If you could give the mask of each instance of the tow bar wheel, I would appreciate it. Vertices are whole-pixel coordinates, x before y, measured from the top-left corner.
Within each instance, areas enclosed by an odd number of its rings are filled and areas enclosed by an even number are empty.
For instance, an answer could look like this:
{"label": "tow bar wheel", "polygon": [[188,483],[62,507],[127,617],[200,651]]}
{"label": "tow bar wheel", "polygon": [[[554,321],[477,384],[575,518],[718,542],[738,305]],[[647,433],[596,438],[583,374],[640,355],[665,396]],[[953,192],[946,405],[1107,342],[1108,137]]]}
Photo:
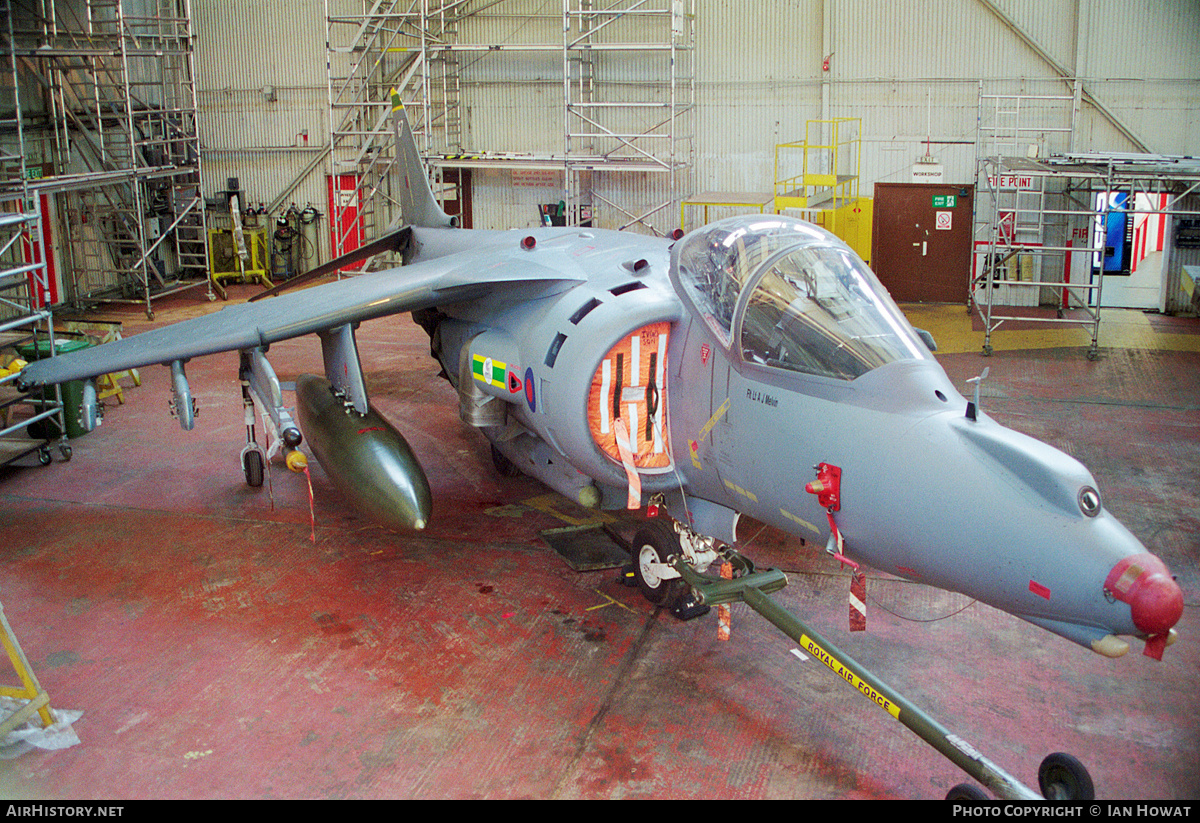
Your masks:
{"label": "tow bar wheel", "polygon": [[1038,775],[1039,787],[1044,798],[1048,800],[1069,801],[1090,801],[1095,799],[1094,785],[1089,773],[1079,760],[1069,754],[1056,752],[1047,756],[1039,766]]}
{"label": "tow bar wheel", "polygon": [[991,800],[990,796],[982,788],[970,783],[961,783],[950,789],[946,796],[946,800],[953,802],[964,803],[971,803],[986,802]]}

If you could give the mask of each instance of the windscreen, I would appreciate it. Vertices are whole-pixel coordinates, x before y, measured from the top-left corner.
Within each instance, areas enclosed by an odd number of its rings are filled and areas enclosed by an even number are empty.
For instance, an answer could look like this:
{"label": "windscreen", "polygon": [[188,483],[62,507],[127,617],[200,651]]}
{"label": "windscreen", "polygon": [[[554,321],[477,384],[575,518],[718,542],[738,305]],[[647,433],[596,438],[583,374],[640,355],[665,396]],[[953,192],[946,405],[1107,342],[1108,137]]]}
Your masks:
{"label": "windscreen", "polygon": [[[884,364],[898,360],[928,358],[928,352],[877,279],[855,254],[817,226],[781,216],[731,218],[691,233],[680,242],[675,268],[682,290],[724,345],[737,351],[745,361],[784,370],[850,380]],[[752,290],[748,298],[739,303],[746,289]],[[741,321],[734,314],[744,304]]]}
{"label": "windscreen", "polygon": [[681,284],[706,321],[727,347],[731,339],[733,315],[741,290],[750,280],[757,268],[781,250],[804,240],[812,241],[822,239],[823,235],[814,227],[792,219],[768,216],[760,218],[734,218],[717,222],[690,234],[682,241],[678,259],[678,270]]}
{"label": "windscreen", "polygon": [[808,245],[782,252],[762,267],[745,308],[740,329],[741,354],[745,361],[798,372],[850,380],[892,361],[927,357],[927,351],[875,278],[850,251],[837,247]]}

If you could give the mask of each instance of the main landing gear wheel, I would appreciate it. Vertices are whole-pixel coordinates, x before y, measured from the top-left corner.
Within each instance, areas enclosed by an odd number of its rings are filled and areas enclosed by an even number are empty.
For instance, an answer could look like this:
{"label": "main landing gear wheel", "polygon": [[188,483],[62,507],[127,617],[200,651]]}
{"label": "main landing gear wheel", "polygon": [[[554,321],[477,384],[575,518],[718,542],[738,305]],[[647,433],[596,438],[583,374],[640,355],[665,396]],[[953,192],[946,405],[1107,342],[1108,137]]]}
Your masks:
{"label": "main landing gear wheel", "polygon": [[654,522],[644,526],[637,531],[632,546],[634,576],[644,597],[655,605],[673,609],[687,595],[689,588],[685,581],[678,577],[671,578],[663,576],[658,566],[667,563],[669,559],[679,554],[681,550],[677,536],[669,526],[661,522]]}
{"label": "main landing gear wheel", "polygon": [[1094,785],[1089,773],[1079,760],[1071,755],[1059,751],[1046,756],[1039,767],[1038,774],[1039,787],[1044,798],[1048,800],[1069,801],[1090,801],[1095,799]]}

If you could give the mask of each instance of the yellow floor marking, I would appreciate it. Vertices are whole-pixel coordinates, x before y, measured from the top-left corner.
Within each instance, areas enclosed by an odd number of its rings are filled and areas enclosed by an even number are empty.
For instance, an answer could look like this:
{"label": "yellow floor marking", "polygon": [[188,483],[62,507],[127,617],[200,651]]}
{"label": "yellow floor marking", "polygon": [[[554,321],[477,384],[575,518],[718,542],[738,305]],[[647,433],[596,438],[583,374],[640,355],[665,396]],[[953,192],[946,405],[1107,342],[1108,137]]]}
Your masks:
{"label": "yellow floor marking", "polygon": [[[1103,309],[1101,315],[1098,344],[1102,348],[1116,348],[1173,351],[1200,351],[1200,320],[1193,334],[1156,328],[1143,311],[1126,309]],[[972,329],[973,317],[962,304],[906,304],[901,307],[912,324],[930,332],[937,343],[939,354],[982,352],[984,331]],[[1089,348],[1091,340],[1091,326],[1067,323],[1045,323],[1043,328],[1027,329],[1008,328],[1009,323],[1015,324],[1022,321],[1009,321],[992,332],[991,345],[995,351],[1055,348]]]}
{"label": "yellow floor marking", "polygon": [[590,611],[605,608],[611,605],[617,606],[633,613],[635,613],[633,609],[601,592],[593,588],[593,592],[604,598],[607,602],[586,608],[585,611]]}
{"label": "yellow floor marking", "polygon": [[[616,517],[604,511],[583,509],[572,504],[556,492],[520,501],[522,505],[529,507],[550,515],[573,526],[597,525],[616,522]],[[557,506],[565,504],[569,505],[581,512],[586,512],[587,516],[583,519],[571,516],[559,510]]]}

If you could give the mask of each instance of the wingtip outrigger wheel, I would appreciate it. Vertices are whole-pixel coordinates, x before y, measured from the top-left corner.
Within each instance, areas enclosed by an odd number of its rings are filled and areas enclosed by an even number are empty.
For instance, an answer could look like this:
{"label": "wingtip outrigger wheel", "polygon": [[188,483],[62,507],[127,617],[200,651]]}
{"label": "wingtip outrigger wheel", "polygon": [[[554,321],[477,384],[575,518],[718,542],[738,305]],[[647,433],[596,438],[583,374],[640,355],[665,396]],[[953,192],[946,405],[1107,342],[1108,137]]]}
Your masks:
{"label": "wingtip outrigger wheel", "polygon": [[246,482],[249,487],[255,488],[262,487],[264,480],[265,464],[262,450],[255,444],[251,444],[243,449],[241,457]]}

